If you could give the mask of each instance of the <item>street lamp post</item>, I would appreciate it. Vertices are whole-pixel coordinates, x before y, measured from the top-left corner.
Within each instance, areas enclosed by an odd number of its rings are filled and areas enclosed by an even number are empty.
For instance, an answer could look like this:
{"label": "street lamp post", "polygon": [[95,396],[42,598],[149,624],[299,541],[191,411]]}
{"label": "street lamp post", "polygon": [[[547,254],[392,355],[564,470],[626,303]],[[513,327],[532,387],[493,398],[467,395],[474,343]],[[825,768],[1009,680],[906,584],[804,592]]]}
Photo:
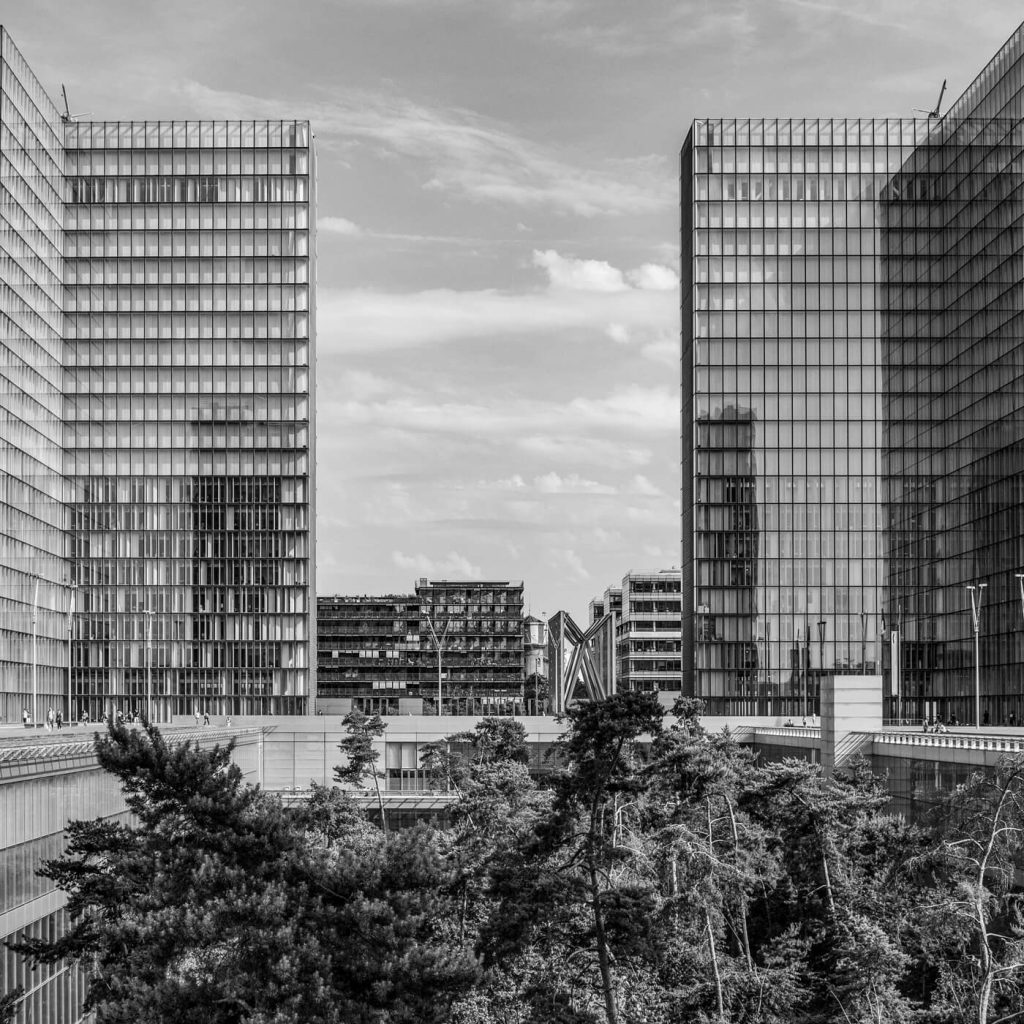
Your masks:
{"label": "street lamp post", "polygon": [[818,620],[817,624],[819,638],[820,656],[818,695],[818,713],[820,714],[821,681],[825,673],[825,641],[827,624],[825,620]]}
{"label": "street lamp post", "polygon": [[983,596],[983,592],[987,585],[985,582],[977,585],[967,585],[967,589],[970,595],[974,636],[975,686],[975,726],[980,729],[981,722],[980,703],[980,618]]}
{"label": "street lamp post", "polygon": [[438,679],[438,709],[437,711],[439,718],[442,714],[442,654],[451,623],[450,619],[446,621],[443,631],[439,638],[432,621],[428,614],[427,622],[431,637],[437,653],[438,665],[437,663]]}
{"label": "street lamp post", "polygon": [[809,693],[811,682],[811,636],[808,619],[805,615],[805,629],[806,653],[804,679],[805,680],[803,708],[802,715],[805,720],[808,714],[809,698]]}
{"label": "street lamp post", "polygon": [[38,662],[37,649],[38,603],[39,586],[41,577],[37,574],[33,574],[35,578],[32,617],[31,621],[32,625],[32,723],[34,728],[38,720]]}
{"label": "street lamp post", "polygon": [[147,723],[153,723],[152,680],[152,638],[153,618],[155,614],[154,609],[146,609],[145,612],[148,626],[147,631]]}
{"label": "street lamp post", "polygon": [[862,674],[867,674],[866,650],[867,624],[867,611],[861,610],[860,615],[862,630],[861,670]]}
{"label": "street lamp post", "polygon": [[73,629],[76,599],[78,586],[76,582],[71,582],[67,621],[68,641],[68,682],[67,705],[67,717],[69,725],[73,718],[73,660],[72,655]]}

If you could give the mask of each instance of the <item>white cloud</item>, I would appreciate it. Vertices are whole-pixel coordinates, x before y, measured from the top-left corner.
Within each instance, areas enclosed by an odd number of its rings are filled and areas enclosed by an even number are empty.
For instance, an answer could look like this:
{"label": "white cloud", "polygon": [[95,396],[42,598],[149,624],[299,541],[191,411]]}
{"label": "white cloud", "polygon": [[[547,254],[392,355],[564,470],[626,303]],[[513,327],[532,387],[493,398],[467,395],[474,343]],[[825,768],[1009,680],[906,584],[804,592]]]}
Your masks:
{"label": "white cloud", "polygon": [[630,493],[637,495],[656,497],[662,496],[663,492],[645,476],[641,474],[636,474],[632,479],[629,489]]}
{"label": "white cloud", "polygon": [[598,397],[577,397],[568,402],[513,399],[503,403],[493,401],[487,404],[438,401],[429,396],[387,398],[379,400],[320,400],[328,428],[349,424],[373,425],[455,435],[497,437],[503,440],[516,433],[527,423],[551,434],[589,434],[603,428],[611,434],[664,434],[679,430],[679,397],[675,389],[649,388],[632,385]]}
{"label": "white cloud", "polygon": [[400,293],[363,289],[318,289],[318,330],[323,354],[332,344],[348,353],[435,344],[473,338],[500,340],[522,335],[550,336],[554,332],[578,332],[585,336],[600,334],[620,343],[653,341],[678,334],[679,303],[676,290],[663,287],[667,281],[677,280],[672,269],[651,263],[625,274],[605,261],[576,259],[550,250],[534,252],[534,264],[545,271],[548,286],[532,291],[504,292],[493,289],[461,290],[442,288]]}
{"label": "white cloud", "polygon": [[593,542],[599,546],[606,548],[621,543],[622,539],[622,534],[618,531],[608,530],[601,526],[596,526],[590,531],[589,535]]}
{"label": "white cloud", "polygon": [[321,216],[317,218],[316,225],[318,231],[333,233],[348,236],[358,236],[363,233],[362,229],[352,221],[340,216]]}
{"label": "white cloud", "polygon": [[586,580],[590,578],[591,574],[585,566],[581,557],[573,549],[568,549],[561,552],[561,560],[573,573],[579,580]]}
{"label": "white cloud", "polygon": [[397,567],[425,576],[438,578],[443,577],[478,579],[482,578],[482,569],[467,558],[455,551],[451,551],[443,558],[433,559],[421,553],[409,555],[395,549],[392,553],[392,561]]}
{"label": "white cloud", "polygon": [[617,427],[635,432],[650,432],[660,433],[678,426],[680,414],[680,398],[677,389],[647,388],[632,385],[597,399],[578,397],[569,402],[569,411],[583,422]]}
{"label": "white cloud", "polygon": [[578,259],[562,256],[554,250],[534,250],[532,256],[533,265],[544,269],[547,273],[550,284],[554,287],[582,291],[619,292],[627,289],[622,271],[612,266],[606,261]]}
{"label": "white cloud", "polygon": [[586,479],[575,473],[562,476],[554,471],[534,478],[534,484],[538,491],[545,494],[591,494],[610,495],[616,493],[616,489],[609,485]]}
{"label": "white cloud", "polygon": [[516,491],[525,489],[527,485],[524,479],[520,474],[516,473],[509,477],[500,479],[493,481],[479,481],[476,486],[480,489],[492,489],[502,491]]}
{"label": "white cloud", "polygon": [[644,358],[666,366],[678,369],[681,356],[680,343],[678,339],[666,337],[643,346],[640,353]]}
{"label": "white cloud", "polygon": [[678,274],[671,268],[656,263],[646,263],[637,268],[627,272],[626,277],[633,286],[643,290],[674,291],[678,290],[680,284]]}
{"label": "white cloud", "polygon": [[653,453],[647,448],[594,437],[571,437],[531,434],[517,439],[515,443],[518,448],[535,459],[543,459],[559,465],[574,464],[585,464],[619,468],[648,465],[651,461]]}
{"label": "white cloud", "polygon": [[[379,155],[411,158],[410,169],[421,169],[424,187],[464,196],[470,200],[524,207],[544,207],[585,217],[667,211],[675,202],[676,187],[670,163],[661,155],[613,161],[576,163],[566,156],[523,137],[506,124],[461,107],[432,108],[403,97],[362,89],[332,92],[329,99],[304,105],[322,145],[362,143]],[[189,79],[172,85],[198,115],[220,118],[294,117],[293,103],[212,89]]]}
{"label": "white cloud", "polygon": [[628,506],[625,510],[625,516],[628,521],[642,525],[661,525],[678,522],[678,513],[670,503],[662,503],[642,508],[635,506]]}
{"label": "white cloud", "polygon": [[625,326],[619,323],[610,323],[606,329],[606,334],[614,341],[619,344],[628,344],[630,340],[629,332]]}
{"label": "white cloud", "polygon": [[342,372],[339,379],[331,382],[331,390],[333,394],[340,394],[349,399],[360,400],[374,399],[386,395],[394,395],[396,391],[396,385],[394,381],[369,371],[347,369]]}

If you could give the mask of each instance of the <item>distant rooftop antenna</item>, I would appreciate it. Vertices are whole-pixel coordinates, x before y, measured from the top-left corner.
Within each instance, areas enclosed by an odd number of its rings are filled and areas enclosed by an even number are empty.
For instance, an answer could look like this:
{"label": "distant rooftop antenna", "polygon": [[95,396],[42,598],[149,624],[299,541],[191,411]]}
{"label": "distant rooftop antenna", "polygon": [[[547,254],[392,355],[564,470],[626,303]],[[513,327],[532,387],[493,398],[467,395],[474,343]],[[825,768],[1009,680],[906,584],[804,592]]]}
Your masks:
{"label": "distant rooftop antenna", "polygon": [[83,116],[90,116],[91,112],[86,112],[75,114],[71,114],[67,95],[66,88],[62,82],[61,86],[64,105],[64,112],[60,115],[63,122],[72,122]]}
{"label": "distant rooftop antenna", "polygon": [[921,108],[913,108],[913,111],[926,114],[929,119],[936,119],[940,118],[941,105],[947,86],[947,80],[944,79],[941,88],[939,96],[934,109],[930,111],[925,110]]}

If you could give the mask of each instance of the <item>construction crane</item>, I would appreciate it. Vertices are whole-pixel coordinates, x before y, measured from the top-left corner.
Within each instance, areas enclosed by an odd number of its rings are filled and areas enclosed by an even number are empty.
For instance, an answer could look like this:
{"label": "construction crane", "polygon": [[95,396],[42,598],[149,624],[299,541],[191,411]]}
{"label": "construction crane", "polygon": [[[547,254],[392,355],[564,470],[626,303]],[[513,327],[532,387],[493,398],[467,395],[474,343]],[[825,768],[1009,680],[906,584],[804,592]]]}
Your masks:
{"label": "construction crane", "polygon": [[941,88],[939,96],[934,109],[930,111],[919,108],[912,108],[916,112],[926,114],[929,119],[937,119],[941,117],[940,111],[942,102],[947,86],[947,80],[944,79]]}

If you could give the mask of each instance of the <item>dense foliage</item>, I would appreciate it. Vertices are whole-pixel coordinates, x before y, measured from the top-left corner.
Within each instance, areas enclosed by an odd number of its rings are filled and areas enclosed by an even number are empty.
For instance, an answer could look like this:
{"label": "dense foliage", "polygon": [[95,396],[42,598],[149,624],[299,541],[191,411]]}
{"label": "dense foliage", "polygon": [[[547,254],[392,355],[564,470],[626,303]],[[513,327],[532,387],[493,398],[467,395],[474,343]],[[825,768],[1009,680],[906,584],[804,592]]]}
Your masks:
{"label": "dense foliage", "polygon": [[[703,731],[697,701],[679,701],[668,720],[654,696],[632,693],[571,709],[555,758],[531,776],[523,726],[496,718],[426,750],[422,767],[455,799],[443,827],[423,825],[386,835],[345,790],[315,786],[309,803],[294,809],[244,783],[227,750],[168,745],[155,727],[133,732],[115,724],[97,744],[101,764],[119,777],[135,820],[131,826],[100,821],[71,823],[66,854],[41,869],[68,894],[72,928],[56,942],[27,944],[20,951],[42,962],[66,958],[89,968],[89,1003],[99,1021],[307,1024],[311,1022],[453,1022],[457,1024],[657,1024],[661,1022],[909,1024],[1006,1024],[1024,1020],[1024,901],[1020,887],[1024,832],[1024,758],[1003,758],[995,772],[980,773],[952,796],[941,826],[927,831],[888,813],[885,785],[862,766],[830,779],[802,760],[763,765],[728,736]],[[384,723],[358,716],[349,720],[339,781],[373,786],[374,820],[383,814],[372,741]]]}

